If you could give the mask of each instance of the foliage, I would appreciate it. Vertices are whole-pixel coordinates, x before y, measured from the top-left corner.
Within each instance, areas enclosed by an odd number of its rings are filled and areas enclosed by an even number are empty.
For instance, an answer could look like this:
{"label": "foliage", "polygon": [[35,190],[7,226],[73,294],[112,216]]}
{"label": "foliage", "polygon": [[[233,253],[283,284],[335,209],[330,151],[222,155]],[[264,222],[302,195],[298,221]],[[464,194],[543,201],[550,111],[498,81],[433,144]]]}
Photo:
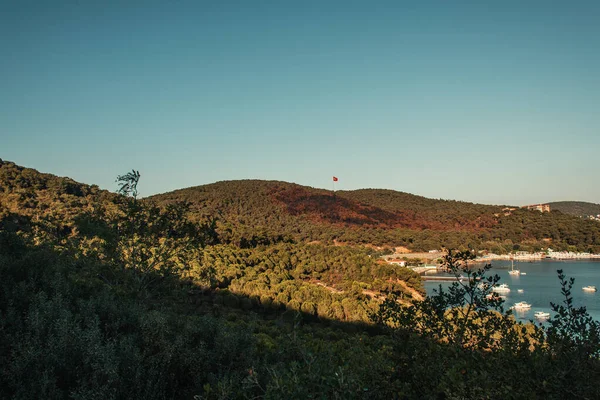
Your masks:
{"label": "foliage", "polygon": [[403,246],[416,251],[425,251],[442,247],[462,249],[489,250],[506,254],[515,250],[515,246],[522,250],[535,251],[551,246],[555,250],[568,250],[569,246],[579,251],[600,251],[600,224],[557,212],[547,213],[518,209],[506,213],[500,206],[479,205],[465,202],[429,199],[405,193],[386,190],[337,191],[335,197],[329,191],[274,181],[246,180],[222,182],[179,190],[151,197],[161,205],[176,201],[190,202],[192,214],[199,219],[207,215],[221,215],[217,228],[224,242],[246,247],[284,242],[318,242],[327,244],[338,243],[395,247]]}
{"label": "foliage", "polygon": [[[385,246],[390,247],[403,246],[416,251],[425,251],[442,247],[462,249],[489,250],[498,253],[508,253],[516,249],[534,251],[551,247],[556,250],[568,250],[600,252],[600,224],[557,212],[545,213],[518,209],[505,213],[501,207],[446,200],[435,200],[400,192],[373,189],[352,191],[338,191],[335,198],[330,191],[275,181],[246,180],[222,182],[174,191],[139,201],[153,203],[161,207],[171,203],[189,203],[190,218],[194,223],[210,225],[212,234],[211,240],[247,248],[282,243],[311,243]],[[10,212],[28,217],[35,217],[66,237],[73,235],[73,219],[83,210],[91,210],[100,205],[110,210],[114,209],[121,198],[94,185],[90,186],[2,161],[0,165],[0,203]]]}
{"label": "foliage", "polygon": [[560,202],[553,202],[549,203],[551,210],[556,210],[566,214],[572,215],[578,217],[587,217],[592,215],[595,216],[600,214],[600,204],[590,203],[591,202],[568,201],[564,201]]}
{"label": "foliage", "polygon": [[558,276],[561,286],[561,293],[564,297],[563,304],[559,304],[551,303],[552,310],[556,313],[556,316],[550,320],[550,326],[548,330],[549,341],[553,343],[555,347],[560,346],[571,350],[576,349],[582,352],[583,358],[596,358],[600,357],[600,323],[594,320],[588,315],[585,307],[575,307],[571,293],[574,282],[574,277],[567,280],[562,270],[557,270]]}
{"label": "foliage", "polygon": [[[424,291],[419,277],[412,271],[378,262],[373,248],[332,244],[349,243],[409,243],[416,248],[427,248],[441,242],[456,244],[456,248],[477,248],[477,244],[522,245],[516,238],[543,236],[560,223],[557,242],[594,245],[594,227],[567,216],[516,211],[495,221],[492,227],[470,221],[464,230],[435,230],[442,214],[428,209],[438,204],[433,200],[420,210],[418,200],[411,206],[416,218],[399,215],[395,221],[430,221],[426,230],[388,226],[379,218],[401,212],[403,200],[392,193],[364,192],[360,201],[341,193],[333,207],[338,217],[321,217],[329,208],[315,209],[314,197],[325,193],[282,183],[221,183],[170,194],[161,199],[137,199],[138,171],[121,176],[122,196],[2,162],[0,175],[0,353],[0,398],[97,399],[124,398],[143,399],[344,398],[376,399],[403,398],[486,399],[527,398],[599,398],[598,324],[581,308],[574,307],[570,293],[573,283],[560,274],[565,300],[547,326],[516,323],[498,298],[486,298],[498,277],[486,277],[489,267],[471,269],[471,251],[449,251],[443,262],[453,272],[466,278],[447,290],[418,302]],[[457,202],[444,202],[442,207],[459,208],[466,221],[488,211]],[[378,324],[367,323],[370,314]]]}
{"label": "foliage", "polygon": [[100,275],[110,285],[116,285],[123,278],[130,278],[135,282],[137,291],[143,293],[158,280],[170,278],[176,270],[188,268],[197,248],[205,245],[208,237],[209,226],[192,223],[187,218],[189,205],[182,203],[173,203],[161,209],[150,202],[142,202],[137,199],[137,187],[140,176],[139,172],[134,171],[118,177],[119,192],[123,195],[113,212],[100,205],[90,212],[85,212],[75,218],[75,224],[79,231],[77,247],[79,251],[116,266],[120,274]]}
{"label": "foliage", "polygon": [[139,171],[133,170],[124,175],[119,175],[116,181],[119,185],[117,192],[122,195],[127,197],[131,197],[135,200],[138,194],[137,187],[141,175],[140,175]]}
{"label": "foliage", "polygon": [[[561,390],[570,397],[584,397],[588,389],[589,382],[597,380],[598,363],[600,359],[600,323],[589,316],[585,307],[575,307],[571,293],[574,282],[574,278],[567,279],[562,270],[557,270],[558,277],[561,284],[561,293],[564,297],[562,304],[551,303],[552,310],[556,313],[550,320],[546,332],[546,346],[545,350],[552,358],[553,362],[548,371],[557,378],[548,384],[554,386],[556,390]],[[595,397],[600,396],[600,389],[595,389]]]}
{"label": "foliage", "polygon": [[[171,306],[154,309],[110,288],[99,281],[87,278],[82,269],[97,268],[92,260],[76,260],[65,254],[59,254],[47,247],[30,247],[16,236],[2,233],[0,252],[0,273],[3,278],[0,284],[0,357],[3,367],[0,376],[0,397],[20,399],[40,398],[53,399],[131,398],[158,399],[177,396],[191,398],[204,384],[226,385],[231,392],[238,391],[227,382],[241,380],[253,357],[252,337],[249,331],[230,327],[224,322],[210,317],[178,314]],[[12,250],[7,253],[6,241],[12,241]]]}
{"label": "foliage", "polygon": [[195,282],[213,289],[225,290],[254,299],[247,307],[276,313],[286,308],[301,310],[323,319],[333,318],[352,321],[368,321],[368,312],[377,307],[382,291],[392,292],[407,299],[425,294],[418,274],[406,268],[395,268],[385,264],[378,264],[369,256],[368,251],[344,247],[329,247],[321,245],[306,245],[281,243],[266,247],[243,249],[229,245],[207,246],[192,264],[188,276]]}
{"label": "foliage", "polygon": [[[585,308],[574,307],[571,292],[574,279],[567,280],[560,270],[559,277],[565,299],[563,305],[551,304],[556,314],[549,322],[549,326],[517,323],[512,319],[510,311],[504,312],[501,299],[490,295],[490,290],[499,280],[498,276],[484,277],[490,265],[475,270],[467,264],[475,257],[469,252],[456,252],[448,251],[443,263],[457,276],[464,274],[466,279],[454,283],[446,293],[442,289],[422,302],[414,302],[410,308],[401,306],[391,298],[383,302],[373,318],[379,325],[387,328],[395,339],[394,356],[399,362],[428,376],[433,386],[428,389],[409,387],[412,397],[425,397],[442,392],[453,397],[480,398],[596,398],[600,392],[595,383],[600,375],[600,325],[587,314]],[[453,381],[446,380],[448,375],[435,366],[425,364],[430,357],[447,364],[460,369],[451,374]],[[414,353],[419,361],[410,358],[411,348],[418,347]],[[483,376],[489,376],[493,384],[486,384]],[[502,375],[493,373],[502,370]]]}
{"label": "foliage", "polygon": [[510,311],[504,312],[502,298],[494,295],[493,288],[500,279],[497,275],[489,277],[485,276],[491,267],[490,263],[480,268],[469,264],[476,256],[469,251],[448,251],[441,262],[458,278],[445,292],[440,284],[436,295],[428,296],[424,301],[412,301],[412,307],[401,306],[393,296],[385,300],[380,306],[380,311],[373,317],[377,322],[402,330],[416,333],[434,340],[469,349],[485,350],[506,349],[510,348],[515,350],[528,343],[519,340],[517,333],[513,328],[515,324]]}

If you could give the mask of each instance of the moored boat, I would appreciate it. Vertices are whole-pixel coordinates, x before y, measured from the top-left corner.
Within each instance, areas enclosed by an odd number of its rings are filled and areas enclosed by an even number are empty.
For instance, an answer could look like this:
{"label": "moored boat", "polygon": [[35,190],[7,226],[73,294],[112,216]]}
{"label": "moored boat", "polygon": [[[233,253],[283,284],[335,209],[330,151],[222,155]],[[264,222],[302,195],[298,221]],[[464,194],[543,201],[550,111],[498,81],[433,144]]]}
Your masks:
{"label": "moored boat", "polygon": [[506,284],[501,284],[497,286],[493,286],[492,291],[500,293],[505,293],[510,292],[510,289],[508,285]]}
{"label": "moored boat", "polygon": [[511,259],[511,270],[509,272],[510,275],[517,276],[521,274],[520,270],[516,269],[514,269],[514,259]]}
{"label": "moored boat", "polygon": [[524,301],[522,301],[514,304],[513,308],[519,310],[526,310],[531,308],[531,304],[528,303]]}
{"label": "moored boat", "polygon": [[534,316],[539,319],[548,319],[550,317],[550,313],[542,311],[536,311],[538,312],[534,313]]}
{"label": "moored boat", "polygon": [[588,286],[583,287],[584,292],[585,291],[592,292],[596,292],[596,290],[597,290],[595,286],[590,285]]}

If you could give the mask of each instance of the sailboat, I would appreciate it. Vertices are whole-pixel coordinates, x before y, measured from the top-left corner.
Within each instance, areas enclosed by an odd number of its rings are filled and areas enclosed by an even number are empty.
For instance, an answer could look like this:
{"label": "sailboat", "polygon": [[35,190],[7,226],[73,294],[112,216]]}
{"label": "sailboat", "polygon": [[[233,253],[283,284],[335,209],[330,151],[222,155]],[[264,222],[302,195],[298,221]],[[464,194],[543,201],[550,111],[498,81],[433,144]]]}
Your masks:
{"label": "sailboat", "polygon": [[514,266],[514,259],[511,259],[511,270],[509,272],[510,275],[514,275],[517,276],[521,274],[520,270],[516,269],[515,271]]}

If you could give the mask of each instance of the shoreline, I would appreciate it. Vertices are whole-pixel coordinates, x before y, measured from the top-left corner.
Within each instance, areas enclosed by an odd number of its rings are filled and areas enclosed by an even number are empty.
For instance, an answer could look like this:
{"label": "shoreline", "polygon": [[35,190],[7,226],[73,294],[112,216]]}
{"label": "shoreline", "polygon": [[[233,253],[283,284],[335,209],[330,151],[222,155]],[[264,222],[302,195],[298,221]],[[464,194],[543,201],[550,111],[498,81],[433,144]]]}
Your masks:
{"label": "shoreline", "polygon": [[[483,262],[496,260],[533,261],[538,261],[546,259],[553,260],[600,260],[600,254],[571,252],[537,252],[535,253],[503,254],[491,253],[479,256],[475,258],[474,262]],[[399,262],[412,259],[418,259],[430,261],[432,262],[441,258],[442,254],[440,252],[430,253],[406,253],[394,254],[380,257],[385,261],[389,263]]]}
{"label": "shoreline", "polygon": [[600,254],[567,252],[552,252],[548,253],[534,253],[513,255],[507,254],[497,255],[499,254],[490,254],[483,256],[477,257],[474,261],[478,262],[479,261],[483,262],[487,261],[498,260],[532,261],[537,261],[546,259],[553,260],[600,260]]}

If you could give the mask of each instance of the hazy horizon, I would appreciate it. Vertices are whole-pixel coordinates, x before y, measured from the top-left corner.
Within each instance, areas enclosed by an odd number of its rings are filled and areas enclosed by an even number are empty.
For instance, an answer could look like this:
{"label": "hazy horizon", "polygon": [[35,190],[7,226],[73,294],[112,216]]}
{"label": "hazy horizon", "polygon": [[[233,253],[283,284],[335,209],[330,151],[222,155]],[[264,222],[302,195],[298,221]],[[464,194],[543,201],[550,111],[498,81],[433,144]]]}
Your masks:
{"label": "hazy horizon", "polygon": [[225,180],[250,179],[278,180],[331,190],[334,174],[337,189],[382,188],[424,196],[486,204],[520,205],[561,201],[600,202],[600,188],[597,184],[600,114],[596,111],[600,100],[600,3],[552,4],[545,2],[397,2],[309,1],[300,3],[236,1],[217,3],[177,0],[135,2],[58,0],[54,2],[7,2],[0,4],[0,48],[4,57],[0,67],[0,134],[2,159],[113,191],[115,177],[134,168],[142,173],[141,194],[145,196]]}

